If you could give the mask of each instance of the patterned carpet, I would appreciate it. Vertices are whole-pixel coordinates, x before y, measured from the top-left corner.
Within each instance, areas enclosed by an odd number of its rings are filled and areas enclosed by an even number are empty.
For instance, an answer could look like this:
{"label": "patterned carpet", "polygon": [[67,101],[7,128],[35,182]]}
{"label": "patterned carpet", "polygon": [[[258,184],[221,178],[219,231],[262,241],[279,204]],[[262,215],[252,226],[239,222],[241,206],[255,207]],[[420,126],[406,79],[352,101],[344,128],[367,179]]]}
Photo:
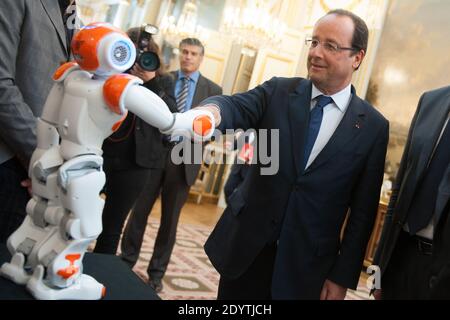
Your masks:
{"label": "patterned carpet", "polygon": [[[159,295],[164,300],[211,300],[216,299],[219,276],[204,252],[203,245],[211,232],[210,228],[194,225],[180,223],[178,227],[177,240],[166,275],[163,280],[164,286],[162,291]],[[146,269],[152,253],[154,241],[159,225],[159,221],[153,218],[149,218],[148,224],[140,258],[134,269],[139,276],[146,281],[147,279]],[[365,277],[361,277],[359,286],[357,291],[349,291],[346,298],[348,300],[369,300],[368,291],[365,285]]]}

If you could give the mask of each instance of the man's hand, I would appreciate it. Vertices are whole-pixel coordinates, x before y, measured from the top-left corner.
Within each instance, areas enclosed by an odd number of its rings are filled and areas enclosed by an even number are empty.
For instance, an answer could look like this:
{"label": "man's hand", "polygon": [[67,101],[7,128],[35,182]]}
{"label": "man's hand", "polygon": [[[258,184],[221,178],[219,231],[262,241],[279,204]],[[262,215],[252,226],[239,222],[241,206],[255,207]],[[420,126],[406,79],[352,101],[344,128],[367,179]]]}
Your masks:
{"label": "man's hand", "polygon": [[220,109],[217,105],[213,104],[209,104],[195,108],[198,109],[205,109],[209,111],[213,114],[215,122],[215,127],[216,127],[220,124],[221,120]]}
{"label": "man's hand", "polygon": [[156,72],[154,71],[146,71],[143,69],[137,64],[136,63],[130,71],[131,74],[138,77],[144,81],[145,82],[147,82],[151,80],[156,77]]}
{"label": "man's hand", "polygon": [[377,300],[382,300],[382,290],[380,289],[376,289],[373,293],[373,295],[376,301]]}
{"label": "man's hand", "polygon": [[329,280],[325,280],[321,293],[320,298],[320,300],[344,300],[345,296],[346,296],[347,288],[345,288]]}
{"label": "man's hand", "polygon": [[22,187],[27,188],[29,195],[32,196],[32,186],[31,179],[27,179],[22,181],[21,180],[21,185]]}

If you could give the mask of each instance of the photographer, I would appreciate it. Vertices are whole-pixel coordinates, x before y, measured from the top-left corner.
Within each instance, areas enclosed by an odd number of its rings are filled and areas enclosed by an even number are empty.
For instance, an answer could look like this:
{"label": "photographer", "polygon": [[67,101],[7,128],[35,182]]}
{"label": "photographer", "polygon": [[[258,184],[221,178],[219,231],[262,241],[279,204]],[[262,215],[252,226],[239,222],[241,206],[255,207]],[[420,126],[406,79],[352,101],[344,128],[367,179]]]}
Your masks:
{"label": "photographer", "polygon": [[[123,225],[128,213],[132,207],[150,175],[151,170],[164,167],[169,149],[165,146],[162,135],[159,130],[147,124],[135,115],[129,112],[125,120],[117,131],[106,140],[103,145],[104,155],[104,170],[106,174],[106,183],[105,187],[106,201],[103,213],[103,231],[98,238],[94,252],[100,253],[115,254],[118,246]],[[137,47],[137,57],[135,65],[130,69],[129,73],[140,78],[144,81],[143,85],[161,97],[169,107],[172,112],[176,112],[176,101],[173,96],[174,88],[174,81],[171,75],[165,73],[159,61],[160,49],[151,36],[157,32],[157,28],[150,25],[140,28],[132,28],[126,32]],[[148,71],[157,67],[155,71]]]}
{"label": "photographer", "polygon": [[[158,292],[162,290],[163,286],[162,279],[167,269],[176,240],[177,226],[182,208],[187,200],[190,188],[195,183],[201,164],[197,163],[187,163],[175,164],[169,157],[164,168],[152,170],[151,177],[145,186],[142,194],[138,198],[125,228],[121,244],[121,258],[132,267],[138,260],[144,236],[148,218],[157,198],[161,195],[161,221],[156,238],[153,253],[147,269],[149,280],[148,284]],[[205,50],[203,44],[196,38],[186,38],[181,41],[179,46],[180,52],[180,69],[171,73],[176,79],[174,92],[177,99],[177,108],[178,112],[184,112],[196,106],[205,98],[223,93],[222,89],[216,84],[199,73],[200,66],[203,60]],[[186,141],[179,142],[184,144],[183,148],[193,148],[192,142]]]}

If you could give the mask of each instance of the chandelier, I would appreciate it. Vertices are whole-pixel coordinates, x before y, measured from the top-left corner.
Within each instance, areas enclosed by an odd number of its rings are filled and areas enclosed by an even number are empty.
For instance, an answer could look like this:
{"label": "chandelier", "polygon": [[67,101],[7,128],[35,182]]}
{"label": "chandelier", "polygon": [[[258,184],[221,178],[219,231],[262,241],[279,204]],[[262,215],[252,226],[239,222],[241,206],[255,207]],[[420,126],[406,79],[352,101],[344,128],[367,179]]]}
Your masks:
{"label": "chandelier", "polygon": [[245,8],[233,7],[227,8],[224,13],[223,28],[223,32],[230,34],[239,43],[256,50],[266,47],[275,47],[279,46],[287,27],[285,23],[271,14],[271,4],[274,1],[258,0],[252,1],[247,1]]}
{"label": "chandelier", "polygon": [[188,0],[184,5],[178,20],[172,15],[163,17],[160,26],[160,31],[163,36],[165,41],[169,43],[172,47],[177,48],[181,40],[185,38],[196,38],[205,43],[209,36],[209,34],[206,29],[197,24],[197,5],[195,0]]}

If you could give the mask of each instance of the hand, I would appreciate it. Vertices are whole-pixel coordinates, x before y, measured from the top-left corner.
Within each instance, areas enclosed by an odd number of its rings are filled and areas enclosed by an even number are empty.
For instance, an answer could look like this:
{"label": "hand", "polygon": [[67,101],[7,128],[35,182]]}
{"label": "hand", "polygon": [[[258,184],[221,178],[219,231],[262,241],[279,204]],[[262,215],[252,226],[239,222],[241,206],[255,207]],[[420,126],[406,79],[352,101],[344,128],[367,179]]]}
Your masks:
{"label": "hand", "polygon": [[320,300],[344,300],[344,299],[346,295],[347,288],[345,288],[329,280],[325,280],[321,293],[320,298]]}
{"label": "hand", "polygon": [[209,141],[213,135],[215,127],[214,124],[214,116],[208,109],[194,108],[186,112],[174,114],[175,120],[172,126],[164,130],[160,130],[161,133],[165,135],[171,135],[172,138],[182,136],[188,139],[190,139],[197,143]]}
{"label": "hand", "polygon": [[156,77],[156,72],[154,71],[146,71],[143,69],[136,63],[133,67],[130,72],[131,74],[138,77],[144,81],[145,82],[147,82],[151,80]]}
{"label": "hand", "polygon": [[212,113],[215,123],[215,127],[216,127],[220,124],[221,120],[220,109],[217,105],[213,104],[206,104],[206,105],[195,108],[195,109],[200,110],[206,110]]}
{"label": "hand", "polygon": [[377,300],[382,300],[382,290],[380,289],[376,289],[373,293],[373,295],[376,301]]}
{"label": "hand", "polygon": [[22,187],[27,188],[27,190],[30,196],[32,196],[32,186],[31,179],[28,179],[21,181],[21,185]]}

